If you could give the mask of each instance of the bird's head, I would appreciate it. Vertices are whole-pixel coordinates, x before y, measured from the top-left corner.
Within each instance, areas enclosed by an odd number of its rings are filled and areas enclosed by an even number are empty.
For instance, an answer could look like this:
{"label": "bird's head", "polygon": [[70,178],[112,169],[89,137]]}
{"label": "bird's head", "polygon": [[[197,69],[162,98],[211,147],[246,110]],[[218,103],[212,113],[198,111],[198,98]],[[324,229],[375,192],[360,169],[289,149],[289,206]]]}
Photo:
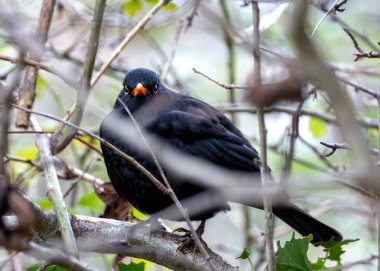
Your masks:
{"label": "bird's head", "polygon": [[151,70],[142,68],[140,68],[129,71],[126,75],[123,82],[123,90],[126,95],[131,95],[136,98],[139,99],[152,95],[156,94],[159,92],[161,84],[158,74]]}
{"label": "bird's head", "polygon": [[[126,104],[133,111],[143,104],[144,104],[152,98],[158,95],[160,91],[164,89],[158,74],[151,70],[143,68],[137,68],[129,71],[126,75],[123,82],[123,88],[120,93],[118,98]],[[120,107],[120,103],[117,99],[115,107]]]}

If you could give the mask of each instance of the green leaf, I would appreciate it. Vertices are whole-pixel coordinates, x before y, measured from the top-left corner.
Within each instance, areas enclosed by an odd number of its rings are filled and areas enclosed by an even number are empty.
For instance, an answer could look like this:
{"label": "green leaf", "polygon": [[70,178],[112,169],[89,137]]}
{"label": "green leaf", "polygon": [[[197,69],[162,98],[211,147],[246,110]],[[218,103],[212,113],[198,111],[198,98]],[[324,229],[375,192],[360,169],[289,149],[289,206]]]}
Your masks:
{"label": "green leaf", "polygon": [[247,251],[247,250],[245,247],[241,255],[236,258],[237,259],[248,259],[250,256],[251,252]]}
{"label": "green leaf", "polygon": [[326,124],[324,121],[314,117],[311,117],[309,123],[309,129],[314,137],[316,138],[320,138],[326,135],[327,131]]}
{"label": "green leaf", "polygon": [[341,265],[341,255],[345,253],[345,251],[342,247],[345,245],[358,241],[360,239],[348,239],[340,242],[332,241],[331,241],[323,246],[325,247],[324,251],[328,253],[327,259],[333,261],[335,261],[339,264],[337,265]]}
{"label": "green leaf", "polygon": [[145,263],[144,262],[136,263],[132,262],[129,264],[128,265],[124,263],[120,262],[118,264],[119,271],[144,271],[145,267]]}
{"label": "green leaf", "polygon": [[276,258],[276,271],[287,271],[291,270],[296,271],[308,271],[312,270],[311,263],[307,257],[307,253],[309,244],[312,239],[312,235],[299,239],[295,239],[295,235],[294,232],[291,241],[286,241],[284,247],[282,248],[279,241],[277,243],[278,249],[275,254]]}
{"label": "green leaf", "polygon": [[253,264],[250,258],[251,252],[249,252],[245,247],[241,255],[235,259],[241,259],[245,260],[246,259],[248,260],[251,267],[251,270],[254,271],[255,271],[254,265]]}
{"label": "green leaf", "polygon": [[47,199],[42,199],[44,200],[37,201],[37,203],[41,208],[45,210],[49,210],[52,206],[52,202],[51,201]]}
{"label": "green leaf", "polygon": [[104,208],[104,204],[98,197],[95,193],[94,191],[84,195],[79,199],[78,204],[83,207],[85,207],[96,212],[100,213]]}
{"label": "green leaf", "polygon": [[317,262],[316,263],[312,263],[311,266],[313,271],[324,270],[328,269],[327,268],[325,265],[325,259],[323,258],[318,258]]}
{"label": "green leaf", "polygon": [[170,2],[165,5],[163,7],[164,10],[172,11],[176,9],[177,8],[176,4],[172,3],[174,2]]}
{"label": "green leaf", "polygon": [[126,14],[130,15],[132,16],[142,8],[142,4],[140,0],[129,0],[127,1],[126,1],[123,7]]}
{"label": "green leaf", "polygon": [[[47,266],[47,267],[42,270],[44,271],[68,271],[67,269],[60,267],[56,265],[51,265]],[[41,265],[41,263],[38,263],[34,264],[30,266],[25,270],[29,271],[34,271],[38,270],[38,269]]]}

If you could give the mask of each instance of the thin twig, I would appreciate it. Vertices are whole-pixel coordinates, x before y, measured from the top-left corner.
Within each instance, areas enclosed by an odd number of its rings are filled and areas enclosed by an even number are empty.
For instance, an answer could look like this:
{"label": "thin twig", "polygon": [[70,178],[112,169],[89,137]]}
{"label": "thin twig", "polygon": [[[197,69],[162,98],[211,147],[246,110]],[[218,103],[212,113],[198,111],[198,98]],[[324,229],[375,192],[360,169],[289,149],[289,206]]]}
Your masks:
{"label": "thin twig", "polygon": [[[35,66],[28,66],[25,72],[25,76],[23,84],[21,88],[21,96],[18,102],[19,105],[23,107],[32,108],[33,104],[34,103],[38,70]],[[39,45],[42,46],[45,44],[53,15],[55,0],[44,0],[41,7],[36,34],[36,39]],[[24,128],[28,128],[29,124],[29,116],[26,112],[22,111],[18,111],[16,118],[16,126]],[[30,58],[39,61],[41,54],[34,54],[32,53]]]}
{"label": "thin twig", "polygon": [[311,35],[311,38],[313,38],[320,25],[321,25],[323,21],[331,12],[335,7],[339,0],[335,0],[334,2],[329,9],[318,22]]}
{"label": "thin twig", "polygon": [[[317,79],[324,88],[328,95],[337,118],[339,125],[340,134],[344,136],[352,148],[353,156],[355,160],[354,164],[358,174],[361,185],[373,190],[374,194],[380,195],[380,186],[378,182],[379,177],[379,173],[372,160],[368,150],[366,141],[360,129],[353,113],[352,102],[346,92],[340,86],[328,67],[319,56],[316,49],[305,32],[304,25],[307,12],[307,3],[302,0],[297,0],[294,11],[292,15],[293,21],[289,30],[289,34],[292,39],[298,59],[307,77]],[[319,73],[314,73],[316,69]]]}
{"label": "thin twig", "polygon": [[108,68],[111,64],[119,55],[136,35],[153,17],[164,5],[171,1],[172,0],[160,0],[138,23],[127,35],[124,39],[117,47],[113,52],[109,58],[102,66],[94,77],[91,82],[91,87],[93,87]]}
{"label": "thin twig", "polygon": [[0,270],[4,270],[3,269],[7,264],[7,263],[15,257],[19,252],[20,251],[12,251],[0,264]]}
{"label": "thin twig", "polygon": [[30,255],[39,259],[43,259],[49,262],[49,263],[53,263],[65,268],[69,270],[86,271],[99,270],[95,268],[87,266],[82,263],[77,259],[58,250],[49,249],[32,242],[28,243],[28,249],[24,252]]}
{"label": "thin twig", "polygon": [[334,10],[340,12],[344,12],[345,10],[346,9],[342,8],[343,7],[341,6],[346,4],[348,0],[341,0],[337,2],[334,6]]}
{"label": "thin twig", "polygon": [[193,72],[197,74],[199,74],[223,88],[228,89],[247,89],[250,87],[246,86],[240,86],[233,84],[228,84],[222,83],[218,81],[211,78],[205,74],[201,72],[194,68],[193,67]]}
{"label": "thin twig", "polygon": [[133,165],[139,170],[150,180],[155,184],[157,188],[161,190],[163,185],[160,181],[159,181],[144,167],[139,163],[132,157],[126,154],[110,143],[97,135],[69,122],[56,117],[52,116],[48,114],[25,108],[23,108],[13,103],[13,107],[15,107],[21,110],[25,110],[26,112],[31,113],[49,118],[64,124],[84,133],[96,139],[107,147],[111,149],[116,153]]}
{"label": "thin twig", "polygon": [[[336,150],[340,149],[344,149],[346,150],[350,149],[350,148],[349,144],[345,143],[334,143],[320,142],[320,144],[331,149],[331,151],[323,156],[328,157],[332,155],[336,152]],[[378,156],[376,155],[379,155],[379,151],[376,149],[371,148],[368,150],[372,153],[371,154]]]}
{"label": "thin twig", "polygon": [[199,7],[202,0],[195,0],[195,3],[193,8],[191,12],[186,18],[187,24],[185,28],[185,31],[189,29],[192,25],[194,18],[197,14],[197,11]]}
{"label": "thin twig", "polygon": [[380,58],[380,52],[376,52],[370,51],[371,52],[366,52],[362,49],[360,47],[354,36],[351,32],[349,28],[343,28],[343,29],[347,34],[349,36],[353,43],[355,48],[358,52],[358,53],[353,54],[357,57],[353,60],[355,61],[359,61],[358,60],[365,57],[368,58]]}
{"label": "thin twig", "polygon": [[177,26],[175,34],[174,43],[171,53],[167,61],[164,66],[163,70],[160,77],[161,77],[162,82],[165,83],[167,82],[167,76],[172,65],[176,51],[178,44],[183,28],[183,20],[180,20]]}
{"label": "thin twig", "polygon": [[[244,105],[221,105],[215,107],[223,112],[247,112],[255,114],[257,113],[257,107]],[[300,112],[301,117],[303,115],[314,117],[322,120],[326,122],[326,123],[330,123],[336,125],[338,124],[337,119],[330,115],[314,110],[306,109],[302,109]],[[264,108],[264,113],[284,113],[288,114],[293,115],[297,109],[287,107],[277,106],[275,107],[270,107]],[[378,122],[369,119],[357,118],[356,121],[359,125],[368,129],[378,129]]]}
{"label": "thin twig", "polygon": [[[87,101],[90,89],[90,83],[94,67],[95,59],[97,54],[100,34],[104,12],[106,4],[106,0],[97,0],[93,17],[93,22],[91,26],[91,31],[87,47],[83,71],[80,81],[81,89],[77,91],[77,95],[76,102],[67,114],[68,115],[72,115],[73,123],[79,125],[83,116],[85,105]],[[55,154],[66,148],[76,134],[76,130],[71,127],[67,127],[62,125],[55,133],[52,137],[52,152]],[[68,116],[64,117],[68,120]]]}
{"label": "thin twig", "polygon": [[[253,24],[253,46],[254,68],[254,86],[256,89],[260,89],[262,84],[261,77],[261,66],[260,43],[260,32],[259,28],[260,22],[260,10],[257,2],[252,2]],[[266,246],[268,261],[268,271],[276,271],[276,265],[273,241],[273,217],[271,201],[265,195],[263,198],[265,217],[265,234]],[[264,189],[268,187],[269,183],[269,171],[267,163],[267,141],[266,137],[267,131],[265,125],[264,111],[262,107],[258,107],[257,116],[259,126],[260,144],[260,151],[261,163],[260,167],[261,171],[261,179]]]}

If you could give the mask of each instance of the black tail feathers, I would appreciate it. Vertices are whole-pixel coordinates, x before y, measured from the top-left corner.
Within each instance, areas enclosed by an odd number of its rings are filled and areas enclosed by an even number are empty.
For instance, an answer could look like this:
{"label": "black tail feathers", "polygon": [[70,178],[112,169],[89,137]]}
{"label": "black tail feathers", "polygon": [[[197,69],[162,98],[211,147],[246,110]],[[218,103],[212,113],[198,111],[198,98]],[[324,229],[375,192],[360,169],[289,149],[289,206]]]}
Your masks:
{"label": "black tail feathers", "polygon": [[273,213],[279,218],[293,228],[302,235],[305,236],[312,234],[313,236],[312,244],[319,245],[325,243],[332,240],[337,241],[342,241],[343,237],[339,232],[332,228],[324,224],[311,216],[303,210],[296,206],[292,204],[287,204],[287,206],[279,207],[273,207]]}

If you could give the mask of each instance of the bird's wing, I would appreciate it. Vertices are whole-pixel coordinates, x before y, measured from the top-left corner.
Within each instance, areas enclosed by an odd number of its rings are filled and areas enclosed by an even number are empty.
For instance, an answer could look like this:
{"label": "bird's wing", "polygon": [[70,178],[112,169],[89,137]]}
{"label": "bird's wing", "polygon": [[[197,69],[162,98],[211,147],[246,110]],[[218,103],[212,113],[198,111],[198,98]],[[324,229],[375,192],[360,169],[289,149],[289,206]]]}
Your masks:
{"label": "bird's wing", "polygon": [[[163,138],[173,146],[189,154],[203,158],[218,165],[228,168],[238,170],[255,172],[259,172],[259,158],[256,151],[224,115],[216,111],[211,110],[209,114],[201,110],[192,110],[188,112],[181,108],[181,110],[175,109],[162,113],[152,122],[147,127],[149,131]],[[231,130],[228,124],[236,130]]]}

